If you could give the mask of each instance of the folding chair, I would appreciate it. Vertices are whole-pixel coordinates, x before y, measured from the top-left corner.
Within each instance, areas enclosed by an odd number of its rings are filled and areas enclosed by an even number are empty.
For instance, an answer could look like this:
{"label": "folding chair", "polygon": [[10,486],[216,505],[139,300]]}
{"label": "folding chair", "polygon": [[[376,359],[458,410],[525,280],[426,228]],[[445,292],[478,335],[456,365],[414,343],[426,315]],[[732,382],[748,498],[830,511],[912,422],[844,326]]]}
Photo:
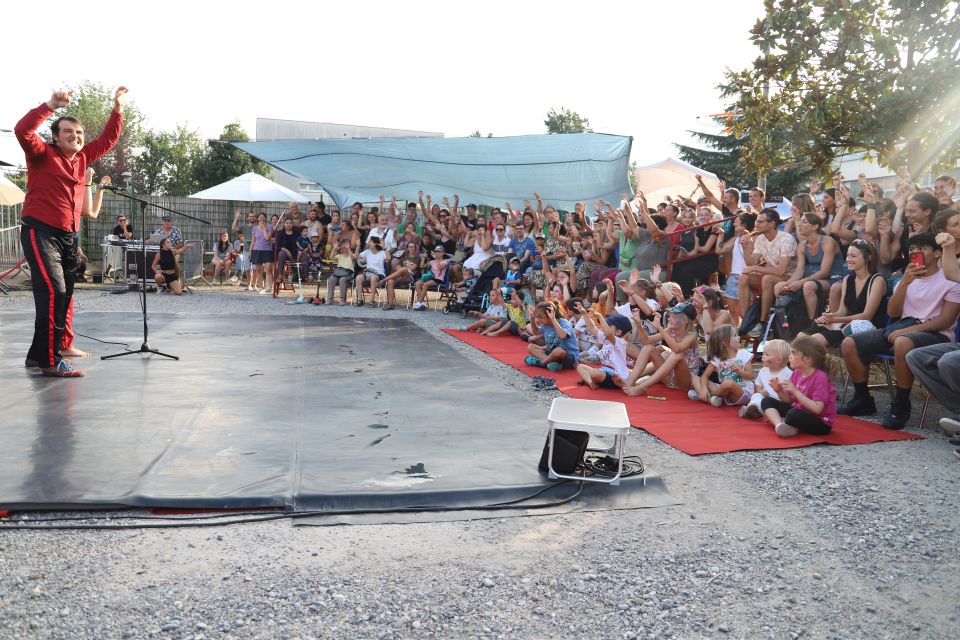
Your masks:
{"label": "folding chair", "polygon": [[434,311],[439,310],[441,304],[444,304],[443,313],[449,313],[451,302],[456,303],[458,300],[456,289],[450,283],[451,270],[449,263],[443,278],[443,283],[435,285],[435,289],[438,295],[435,300]]}

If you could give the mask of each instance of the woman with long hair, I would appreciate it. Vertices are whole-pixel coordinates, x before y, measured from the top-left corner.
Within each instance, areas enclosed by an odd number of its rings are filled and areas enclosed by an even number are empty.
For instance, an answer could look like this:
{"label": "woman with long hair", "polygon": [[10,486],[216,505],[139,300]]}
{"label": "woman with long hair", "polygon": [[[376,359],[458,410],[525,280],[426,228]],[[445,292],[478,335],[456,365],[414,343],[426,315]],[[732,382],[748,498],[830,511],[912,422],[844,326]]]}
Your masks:
{"label": "woman with long hair", "polygon": [[835,311],[825,312],[815,319],[813,324],[799,334],[809,336],[826,347],[839,347],[845,335],[870,327],[863,323],[870,323],[874,328],[878,328],[883,313],[882,302],[887,290],[886,279],[877,274],[877,252],[872,244],[862,239],[857,239],[852,242],[847,252],[846,262],[849,273],[841,282],[841,301]]}
{"label": "woman with long hair", "polygon": [[252,268],[248,290],[258,290],[264,293],[268,282],[272,281],[274,256],[273,247],[274,228],[267,221],[267,216],[262,211],[257,217],[257,225],[252,228],[251,259]]}
{"label": "woman with long hair", "polygon": [[829,295],[830,287],[834,281],[839,281],[842,276],[840,265],[842,259],[837,242],[830,237],[822,235],[823,221],[816,213],[806,213],[800,218],[797,228],[798,245],[796,251],[796,269],[788,280],[774,284],[774,294],[779,296],[783,292],[802,291],[806,307],[807,316],[810,321],[814,319],[821,294],[824,298]]}

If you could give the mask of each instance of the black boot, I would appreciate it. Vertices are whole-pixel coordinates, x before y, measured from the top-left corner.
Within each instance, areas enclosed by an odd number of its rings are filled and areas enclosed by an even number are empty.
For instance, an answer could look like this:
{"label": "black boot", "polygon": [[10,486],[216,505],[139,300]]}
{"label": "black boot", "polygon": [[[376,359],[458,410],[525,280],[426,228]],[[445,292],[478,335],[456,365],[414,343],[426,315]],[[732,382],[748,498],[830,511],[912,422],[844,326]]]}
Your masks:
{"label": "black boot", "polygon": [[906,427],[910,416],[912,408],[909,399],[905,400],[896,400],[891,404],[890,413],[884,416],[881,424],[884,428],[894,430],[900,430]]}
{"label": "black boot", "polygon": [[837,409],[837,413],[842,415],[855,416],[875,415],[877,411],[874,400],[870,394],[863,396],[854,396],[849,403]]}

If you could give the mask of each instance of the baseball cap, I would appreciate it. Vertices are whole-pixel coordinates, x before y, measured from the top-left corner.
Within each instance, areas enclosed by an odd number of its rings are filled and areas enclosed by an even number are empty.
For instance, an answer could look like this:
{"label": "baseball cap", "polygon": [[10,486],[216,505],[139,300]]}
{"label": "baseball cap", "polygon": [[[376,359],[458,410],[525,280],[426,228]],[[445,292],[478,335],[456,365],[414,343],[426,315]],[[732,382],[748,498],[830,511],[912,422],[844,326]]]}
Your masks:
{"label": "baseball cap", "polygon": [[616,329],[619,329],[624,336],[632,330],[632,324],[630,320],[624,316],[617,314],[607,316],[606,320],[607,324]]}
{"label": "baseball cap", "polygon": [[697,312],[692,303],[688,302],[684,302],[667,309],[667,313],[680,314],[686,315],[691,320],[695,320],[697,316]]}
{"label": "baseball cap", "polygon": [[466,205],[466,208],[475,210],[479,207],[475,204],[473,203]]}
{"label": "baseball cap", "polygon": [[443,246],[439,245],[436,245],[432,250],[432,252],[439,252],[443,253],[445,251]]}
{"label": "baseball cap", "polygon": [[172,215],[168,213],[164,213],[161,217],[161,220],[172,220]]}

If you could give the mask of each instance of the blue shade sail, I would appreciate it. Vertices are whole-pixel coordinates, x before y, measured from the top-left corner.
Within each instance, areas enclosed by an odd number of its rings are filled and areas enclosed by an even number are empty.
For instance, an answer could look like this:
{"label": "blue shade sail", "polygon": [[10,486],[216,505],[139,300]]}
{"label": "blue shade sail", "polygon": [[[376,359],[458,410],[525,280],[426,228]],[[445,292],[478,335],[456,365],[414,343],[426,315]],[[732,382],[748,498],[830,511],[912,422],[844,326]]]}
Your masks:
{"label": "blue shade sail", "polygon": [[394,196],[403,201],[416,201],[419,190],[432,197],[435,204],[458,193],[461,206],[471,203],[502,207],[508,201],[517,209],[537,191],[545,203],[571,211],[577,201],[584,201],[590,206],[594,200],[606,200],[617,206],[623,193],[631,194],[628,177],[632,137],[580,132],[575,134],[518,136],[495,138],[404,138],[285,140],[231,143],[236,147],[285,172],[321,185],[342,209],[355,201],[369,203]]}

